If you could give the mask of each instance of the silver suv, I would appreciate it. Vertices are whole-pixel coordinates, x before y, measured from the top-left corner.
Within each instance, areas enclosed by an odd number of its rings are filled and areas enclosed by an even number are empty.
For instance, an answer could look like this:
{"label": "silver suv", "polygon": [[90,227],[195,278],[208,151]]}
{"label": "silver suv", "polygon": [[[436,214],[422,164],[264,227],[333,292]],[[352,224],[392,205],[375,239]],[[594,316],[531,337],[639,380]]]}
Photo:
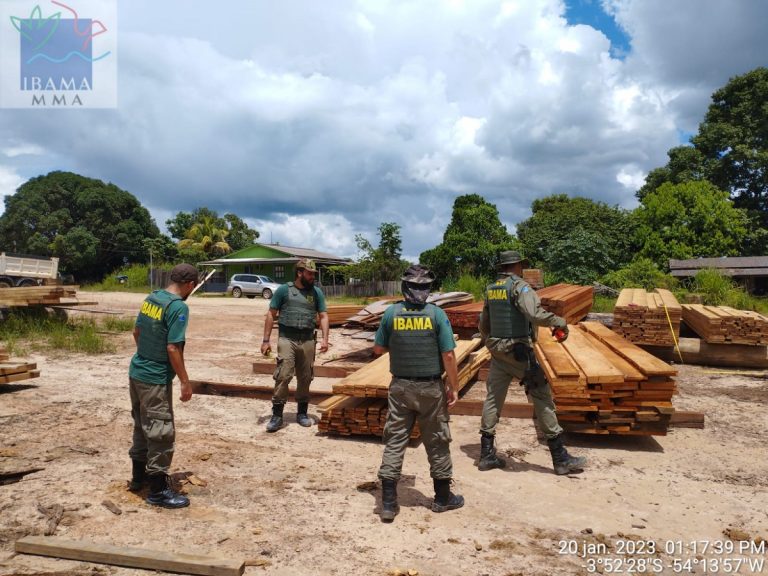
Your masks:
{"label": "silver suv", "polygon": [[271,299],[274,292],[280,285],[272,280],[269,276],[250,274],[236,274],[232,276],[226,292],[236,298],[240,298],[244,295],[251,299],[260,294],[264,299]]}

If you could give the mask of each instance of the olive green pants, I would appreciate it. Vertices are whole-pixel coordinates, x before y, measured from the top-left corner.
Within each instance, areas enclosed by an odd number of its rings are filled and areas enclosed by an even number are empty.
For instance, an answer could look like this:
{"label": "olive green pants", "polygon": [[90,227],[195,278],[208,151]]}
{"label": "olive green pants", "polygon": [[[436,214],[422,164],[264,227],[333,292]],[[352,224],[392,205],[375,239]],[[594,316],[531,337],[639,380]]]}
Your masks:
{"label": "olive green pants", "polygon": [[[516,361],[511,352],[501,352],[491,350],[492,359],[486,384],[487,392],[484,404],[481,425],[481,433],[494,435],[512,378],[522,379],[528,366],[527,361]],[[528,393],[532,400],[536,417],[540,427],[547,439],[554,438],[563,432],[557,418],[550,387],[543,374],[540,366],[538,366],[536,375],[531,379],[538,384],[528,386]]]}
{"label": "olive green pants", "polygon": [[174,452],[175,432],[172,399],[172,384],[162,385],[147,384],[129,377],[129,385],[134,425],[133,430],[133,442],[129,452],[130,459],[147,463],[146,472],[150,475],[167,473],[170,467]]}
{"label": "olive green pants", "polygon": [[278,350],[277,363],[274,374],[275,386],[272,400],[274,404],[285,404],[289,395],[289,384],[295,374],[297,378],[296,401],[300,403],[309,401],[309,390],[313,377],[313,368],[315,357],[315,348],[316,342],[314,338],[307,340],[296,340],[282,336],[278,337]]}
{"label": "olive green pants", "polygon": [[382,479],[400,480],[405,452],[415,423],[418,422],[430,466],[430,476],[435,479],[452,479],[452,464],[450,450],[451,436],[443,380],[425,381],[417,381],[393,377],[389,387],[387,420],[384,428],[383,439],[385,446],[378,477]]}

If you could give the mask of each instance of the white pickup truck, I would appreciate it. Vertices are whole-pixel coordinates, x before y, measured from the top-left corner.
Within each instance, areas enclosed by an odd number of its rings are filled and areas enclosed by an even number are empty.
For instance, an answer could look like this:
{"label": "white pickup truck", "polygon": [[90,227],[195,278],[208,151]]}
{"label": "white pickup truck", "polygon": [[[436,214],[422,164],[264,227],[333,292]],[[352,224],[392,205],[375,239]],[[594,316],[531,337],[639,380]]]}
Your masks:
{"label": "white pickup truck", "polygon": [[7,256],[3,251],[0,255],[0,288],[31,286],[36,286],[47,280],[55,282],[58,278],[58,271],[59,259],[55,257],[45,258]]}

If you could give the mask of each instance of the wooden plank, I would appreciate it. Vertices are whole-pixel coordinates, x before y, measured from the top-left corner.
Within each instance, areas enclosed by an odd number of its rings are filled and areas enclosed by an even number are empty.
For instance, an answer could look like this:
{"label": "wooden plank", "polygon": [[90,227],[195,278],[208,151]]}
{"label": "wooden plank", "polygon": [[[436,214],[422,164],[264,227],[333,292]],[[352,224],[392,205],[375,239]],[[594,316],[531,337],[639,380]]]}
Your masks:
{"label": "wooden plank", "polygon": [[[343,378],[361,369],[366,364],[358,363],[348,363],[332,365],[326,365],[315,363],[313,371],[315,377]],[[273,360],[264,360],[253,362],[252,369],[254,374],[264,374],[273,375],[277,363]]]}
{"label": "wooden plank", "polygon": [[[190,383],[194,394],[219,396],[271,400],[274,394],[274,387],[270,385],[241,385],[195,380],[191,380]],[[310,390],[310,395],[309,402],[313,404],[319,404],[331,397],[333,393],[329,391]],[[289,394],[291,398],[295,398],[295,389],[290,389]]]}
{"label": "wooden plank", "polygon": [[34,370],[27,372],[3,376],[0,376],[0,383],[9,383],[21,381],[36,378],[40,376],[40,370]]}
{"label": "wooden plank", "polygon": [[28,536],[16,541],[15,552],[128,567],[207,576],[241,576],[245,568],[245,562],[232,559],[145,549],[114,546],[83,541],[66,540],[58,537]]}
{"label": "wooden plank", "polygon": [[571,326],[567,340],[562,344],[587,377],[587,383],[624,383],[624,376],[617,368],[596,349],[592,347],[582,331],[575,326]]}
{"label": "wooden plank", "polygon": [[[697,365],[750,368],[768,368],[768,346],[756,346],[736,344],[727,344],[709,343],[697,338],[681,338],[678,343],[684,363]],[[677,352],[671,347],[644,347],[653,355],[668,361],[680,361]]]}
{"label": "wooden plank", "polygon": [[594,336],[615,352],[624,358],[646,375],[668,375],[673,376],[677,374],[677,369],[656,358],[637,346],[627,341],[617,334],[598,322],[582,322],[581,325],[586,331]]}

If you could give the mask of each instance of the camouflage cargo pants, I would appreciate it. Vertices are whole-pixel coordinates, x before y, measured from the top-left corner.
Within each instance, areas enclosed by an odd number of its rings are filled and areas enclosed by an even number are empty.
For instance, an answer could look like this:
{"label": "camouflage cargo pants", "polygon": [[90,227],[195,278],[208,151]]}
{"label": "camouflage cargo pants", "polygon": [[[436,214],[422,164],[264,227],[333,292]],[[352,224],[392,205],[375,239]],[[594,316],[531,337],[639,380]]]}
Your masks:
{"label": "camouflage cargo pants", "polygon": [[398,378],[394,377],[391,381],[388,398],[388,414],[383,435],[385,446],[381,464],[378,474],[379,478],[396,480],[400,478],[405,453],[413,426],[418,422],[430,466],[430,476],[435,479],[452,479],[452,464],[450,452],[451,436],[443,381],[439,380],[425,382]]}
{"label": "camouflage cargo pants", "polygon": [[149,475],[167,473],[170,467],[174,452],[175,432],[172,401],[172,383],[164,386],[148,384],[129,378],[130,395],[134,425],[133,430],[133,442],[129,452],[131,459],[147,463],[146,470]]}

